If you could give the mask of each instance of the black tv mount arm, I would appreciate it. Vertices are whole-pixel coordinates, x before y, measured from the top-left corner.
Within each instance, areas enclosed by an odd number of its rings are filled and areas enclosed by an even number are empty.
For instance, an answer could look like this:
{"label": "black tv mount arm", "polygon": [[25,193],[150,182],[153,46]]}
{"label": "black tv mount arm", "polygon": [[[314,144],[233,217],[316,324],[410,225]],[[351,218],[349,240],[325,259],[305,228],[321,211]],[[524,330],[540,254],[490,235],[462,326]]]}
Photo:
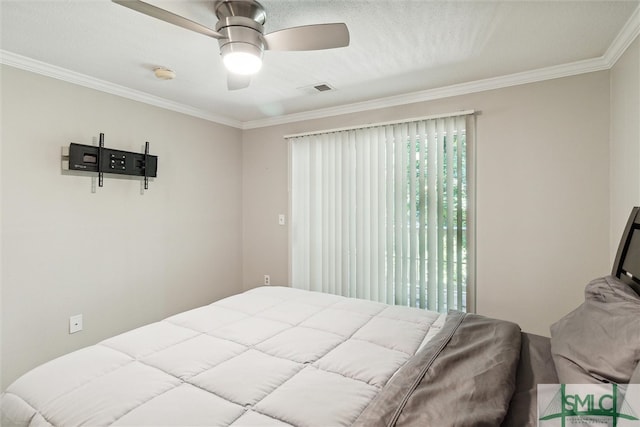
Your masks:
{"label": "black tv mount arm", "polygon": [[104,147],[104,133],[100,133],[98,147],[94,146],[72,143],[71,142],[67,153],[63,153],[63,164],[67,170],[90,172],[98,172],[98,183],[99,187],[103,187],[103,174],[107,173],[134,176],[144,176],[144,188],[148,190],[148,179],[157,176],[157,166],[158,160],[157,156],[149,155],[149,142],[145,142],[145,150],[144,154],[137,153],[119,150],[109,149]]}

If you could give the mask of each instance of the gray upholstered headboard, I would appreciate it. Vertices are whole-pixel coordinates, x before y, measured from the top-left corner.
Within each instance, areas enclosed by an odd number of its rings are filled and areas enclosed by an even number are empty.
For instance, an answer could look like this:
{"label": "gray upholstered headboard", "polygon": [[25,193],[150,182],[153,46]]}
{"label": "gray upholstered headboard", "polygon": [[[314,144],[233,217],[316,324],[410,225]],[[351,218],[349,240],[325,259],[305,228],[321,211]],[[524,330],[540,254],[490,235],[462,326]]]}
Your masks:
{"label": "gray upholstered headboard", "polygon": [[612,274],[630,286],[634,291],[640,295],[640,207],[634,207],[631,212],[630,216],[622,236],[614,263],[613,267]]}

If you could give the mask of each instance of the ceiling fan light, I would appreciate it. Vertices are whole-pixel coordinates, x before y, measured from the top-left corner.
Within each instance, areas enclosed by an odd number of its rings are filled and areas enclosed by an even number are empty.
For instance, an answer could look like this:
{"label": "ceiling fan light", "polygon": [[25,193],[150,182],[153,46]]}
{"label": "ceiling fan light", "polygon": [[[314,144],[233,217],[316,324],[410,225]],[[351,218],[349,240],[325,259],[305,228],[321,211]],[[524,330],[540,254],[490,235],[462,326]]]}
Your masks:
{"label": "ceiling fan light", "polygon": [[261,69],[262,63],[262,59],[254,54],[247,52],[239,52],[229,52],[223,56],[223,62],[228,71],[235,74],[244,75],[252,75],[257,73]]}
{"label": "ceiling fan light", "polygon": [[224,65],[230,73],[241,75],[252,75],[257,73],[260,69],[262,65],[262,49],[254,44],[242,42],[229,42],[220,47]]}

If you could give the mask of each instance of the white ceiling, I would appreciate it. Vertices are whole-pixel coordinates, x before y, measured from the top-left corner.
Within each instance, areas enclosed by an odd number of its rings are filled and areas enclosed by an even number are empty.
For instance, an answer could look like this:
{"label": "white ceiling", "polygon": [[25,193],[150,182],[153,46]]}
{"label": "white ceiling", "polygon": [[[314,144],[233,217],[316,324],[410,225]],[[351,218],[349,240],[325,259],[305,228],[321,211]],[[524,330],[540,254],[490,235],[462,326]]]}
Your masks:
{"label": "white ceiling", "polygon": [[[2,62],[138,99],[223,123],[246,128],[318,114],[366,108],[396,100],[402,102],[436,94],[444,88],[472,88],[483,82],[515,83],[607,68],[638,33],[640,25],[639,1],[438,1],[404,0],[261,0],[267,12],[266,33],[287,27],[326,22],[345,22],[350,30],[351,42],[348,48],[310,52],[265,52],[263,68],[247,89],[228,92],[217,41],[141,14],[106,0],[84,0],[16,1],[0,0]],[[150,1],[149,2],[211,27],[216,26],[212,1]],[[176,79],[169,81],[156,80],[152,69],[163,65],[177,72]],[[335,91],[310,94],[308,87],[327,82]]]}

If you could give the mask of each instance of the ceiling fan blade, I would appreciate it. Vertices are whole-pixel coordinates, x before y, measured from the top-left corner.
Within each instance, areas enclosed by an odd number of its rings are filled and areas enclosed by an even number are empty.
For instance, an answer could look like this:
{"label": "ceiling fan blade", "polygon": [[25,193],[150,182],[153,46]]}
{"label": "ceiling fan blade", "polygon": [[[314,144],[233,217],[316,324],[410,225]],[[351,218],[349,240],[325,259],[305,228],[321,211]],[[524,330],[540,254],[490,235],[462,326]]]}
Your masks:
{"label": "ceiling fan blade", "polygon": [[266,49],[278,51],[295,51],[318,50],[345,47],[349,45],[350,38],[347,26],[343,23],[330,23],[328,24],[319,24],[288,28],[270,33],[264,36],[266,43]]}
{"label": "ceiling fan blade", "polygon": [[227,84],[228,90],[237,90],[245,88],[249,86],[251,81],[251,75],[241,75],[230,73],[228,73],[227,78]]}
{"label": "ceiling fan blade", "polygon": [[225,38],[224,36],[218,32],[205,26],[161,8],[139,0],[112,0],[113,2],[131,9],[144,14],[195,32],[217,39]]}

